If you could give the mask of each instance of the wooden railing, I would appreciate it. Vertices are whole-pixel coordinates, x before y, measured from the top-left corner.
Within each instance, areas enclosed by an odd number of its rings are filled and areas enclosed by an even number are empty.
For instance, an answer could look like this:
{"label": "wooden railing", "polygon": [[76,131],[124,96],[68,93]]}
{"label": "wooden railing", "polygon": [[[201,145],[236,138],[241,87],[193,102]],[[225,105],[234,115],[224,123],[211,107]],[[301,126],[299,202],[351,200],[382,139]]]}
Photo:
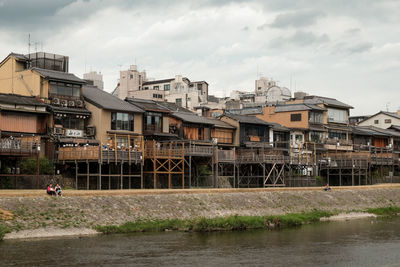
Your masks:
{"label": "wooden railing", "polygon": [[12,139],[9,138],[5,139],[0,139],[0,154],[14,155],[23,154],[35,154],[39,152],[39,143],[35,141],[26,141],[19,139]]}
{"label": "wooden railing", "polygon": [[144,157],[147,158],[161,157],[164,158],[180,158],[184,157],[185,147],[185,146],[184,142],[162,142],[150,141],[146,141],[144,145]]}
{"label": "wooden railing", "polygon": [[58,150],[58,159],[59,161],[72,160],[96,160],[100,159],[99,154],[99,146],[82,146],[78,147],[60,147]]}
{"label": "wooden railing", "polygon": [[231,149],[233,150],[218,150],[217,156],[217,160],[220,162],[226,162],[235,161],[236,159],[236,157],[235,150]]}

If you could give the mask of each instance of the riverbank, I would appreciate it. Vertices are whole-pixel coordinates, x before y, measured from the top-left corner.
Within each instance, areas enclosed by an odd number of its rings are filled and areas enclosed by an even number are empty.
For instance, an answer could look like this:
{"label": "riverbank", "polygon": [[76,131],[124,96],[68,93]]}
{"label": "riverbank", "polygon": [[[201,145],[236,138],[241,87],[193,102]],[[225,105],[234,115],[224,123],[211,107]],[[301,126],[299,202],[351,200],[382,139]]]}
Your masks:
{"label": "riverbank", "polygon": [[259,217],[278,216],[290,214],[305,214],[316,210],[333,214],[346,213],[357,211],[366,212],[371,208],[379,208],[393,206],[400,207],[400,185],[390,185],[388,186],[350,187],[333,188],[331,192],[325,192],[318,188],[304,188],[277,190],[262,189],[228,190],[164,190],[143,190],[99,191],[66,191],[63,198],[48,197],[41,191],[30,190],[24,196],[23,192],[0,192],[0,214],[1,222],[14,232],[6,234],[6,238],[18,238],[40,237],[40,232],[45,233],[46,229],[66,235],[70,232],[77,235],[84,234],[84,229],[93,229],[99,226],[120,226],[126,223],[142,221],[176,220],[191,221],[201,218],[208,219],[238,217],[242,216]]}

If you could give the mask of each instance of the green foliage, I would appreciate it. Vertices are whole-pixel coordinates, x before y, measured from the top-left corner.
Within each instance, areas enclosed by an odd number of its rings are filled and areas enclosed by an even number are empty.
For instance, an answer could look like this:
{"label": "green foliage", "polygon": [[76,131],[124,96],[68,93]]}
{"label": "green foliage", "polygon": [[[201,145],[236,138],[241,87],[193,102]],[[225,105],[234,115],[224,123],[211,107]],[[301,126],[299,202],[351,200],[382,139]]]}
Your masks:
{"label": "green foliage", "polygon": [[8,233],[12,231],[7,227],[4,225],[0,223],[0,241],[3,240],[4,237],[6,233]]}
{"label": "green foliage", "polygon": [[95,226],[96,230],[105,234],[118,233],[147,232],[157,232],[169,230],[191,231],[198,232],[221,231],[221,230],[230,231],[252,229],[275,228],[283,228],[297,226],[304,224],[318,221],[322,217],[328,217],[332,215],[331,212],[315,210],[307,213],[299,213],[276,216],[240,216],[236,215],[227,217],[207,218],[202,217],[190,220],[173,219],[159,220],[142,220],[126,223],[119,226],[114,225],[108,226]]}
{"label": "green foliage", "polygon": [[382,216],[392,216],[396,215],[400,213],[400,207],[396,206],[389,206],[389,207],[371,208],[370,208],[366,210],[367,212]]}
{"label": "green foliage", "polygon": [[[36,174],[37,166],[37,159],[35,158],[28,158],[23,160],[22,160],[20,164],[20,168],[21,174]],[[39,158],[39,162],[40,174],[46,175],[50,175],[53,174],[53,163],[45,157]]]}

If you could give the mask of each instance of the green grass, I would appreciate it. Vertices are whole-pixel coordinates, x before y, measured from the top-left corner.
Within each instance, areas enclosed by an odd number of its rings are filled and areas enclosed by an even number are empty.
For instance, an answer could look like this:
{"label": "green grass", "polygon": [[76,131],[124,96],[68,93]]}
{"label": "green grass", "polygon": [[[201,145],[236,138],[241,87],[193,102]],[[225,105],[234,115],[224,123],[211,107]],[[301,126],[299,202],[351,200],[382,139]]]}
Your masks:
{"label": "green grass", "polygon": [[7,227],[4,225],[0,223],[0,241],[3,240],[4,237],[6,233],[8,233],[12,231]]}
{"label": "green grass", "polygon": [[235,216],[211,218],[201,218],[185,220],[177,219],[153,220],[142,220],[126,223],[119,226],[115,225],[105,226],[95,226],[96,230],[105,234],[120,233],[147,232],[159,232],[168,230],[187,231],[201,232],[218,231],[233,231],[237,230],[283,228],[299,226],[305,224],[319,221],[321,217],[328,217],[332,215],[332,213],[326,211],[314,210],[314,211],[303,213],[295,213],[278,216]]}
{"label": "green grass", "polygon": [[367,209],[366,211],[369,213],[371,213],[382,216],[392,216],[396,215],[400,213],[400,207],[396,206],[387,206],[389,207],[371,208]]}

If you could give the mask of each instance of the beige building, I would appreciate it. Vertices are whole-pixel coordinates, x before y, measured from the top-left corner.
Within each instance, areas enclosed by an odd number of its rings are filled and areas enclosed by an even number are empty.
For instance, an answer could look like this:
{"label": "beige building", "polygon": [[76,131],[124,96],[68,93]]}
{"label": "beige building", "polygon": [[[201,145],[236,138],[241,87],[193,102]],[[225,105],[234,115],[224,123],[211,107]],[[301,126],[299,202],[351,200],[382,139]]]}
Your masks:
{"label": "beige building", "polygon": [[392,126],[393,125],[400,126],[400,111],[396,112],[398,113],[393,112],[389,112],[381,111],[376,114],[375,114],[364,120],[358,123],[359,126],[372,126],[384,129],[386,129]]}
{"label": "beige building", "polygon": [[92,128],[95,134],[96,139],[104,146],[110,147],[125,148],[132,147],[138,143],[138,137],[142,135],[143,131],[143,110],[104,91],[99,89],[94,86],[83,86],[83,94],[88,110],[92,111],[92,116],[89,122],[89,128]]}
{"label": "beige building", "polygon": [[146,77],[146,71],[139,72],[136,66],[132,65],[129,70],[120,72],[120,82],[113,94],[118,96],[121,99],[125,99],[126,97],[152,100],[157,101],[164,101],[176,103],[178,105],[192,110],[196,107],[204,103],[207,103],[208,95],[208,83],[204,81],[200,81],[192,82],[187,78],[177,75],[173,78],[160,80],[148,80]]}
{"label": "beige building", "polygon": [[271,103],[275,103],[285,101],[290,99],[291,97],[291,91],[287,88],[278,86],[275,81],[269,79],[265,77],[261,77],[261,78],[255,81],[255,102],[258,103],[267,103],[265,102]]}
{"label": "beige building", "polygon": [[97,71],[92,71],[88,73],[85,73],[83,76],[83,78],[86,80],[93,82],[93,85],[97,87],[102,90],[104,89],[103,75],[100,73],[95,72]]}

